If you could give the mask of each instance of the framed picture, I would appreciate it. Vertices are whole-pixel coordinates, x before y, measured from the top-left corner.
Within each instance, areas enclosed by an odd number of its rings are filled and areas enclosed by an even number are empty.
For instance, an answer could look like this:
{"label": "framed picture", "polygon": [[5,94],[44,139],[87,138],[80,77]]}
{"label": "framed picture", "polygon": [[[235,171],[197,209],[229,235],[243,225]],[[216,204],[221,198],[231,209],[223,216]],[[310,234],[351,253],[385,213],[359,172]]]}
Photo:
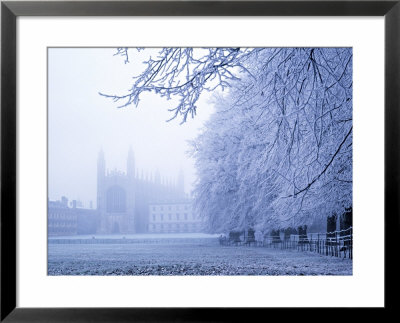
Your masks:
{"label": "framed picture", "polygon": [[398,1],[208,1],[38,2],[4,1],[1,7],[2,34],[1,131],[1,320],[6,322],[38,320],[59,322],[108,321],[235,321],[240,314],[282,308],[393,308],[394,301],[389,292],[398,281],[391,255],[396,253],[395,237],[398,233],[399,96],[400,8]]}

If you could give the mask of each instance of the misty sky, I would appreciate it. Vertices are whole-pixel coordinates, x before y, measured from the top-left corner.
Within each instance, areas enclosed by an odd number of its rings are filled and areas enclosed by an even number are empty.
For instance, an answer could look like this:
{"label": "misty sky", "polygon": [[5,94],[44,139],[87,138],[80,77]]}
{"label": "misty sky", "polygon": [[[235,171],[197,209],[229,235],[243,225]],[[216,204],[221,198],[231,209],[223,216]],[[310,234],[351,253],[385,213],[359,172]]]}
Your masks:
{"label": "misty sky", "polygon": [[118,104],[99,95],[99,92],[110,94],[126,94],[132,83],[132,76],[136,75],[144,68],[142,62],[154,49],[135,54],[131,52],[130,63],[125,64],[122,56],[114,56],[116,50],[112,48],[50,48],[48,52],[48,149],[49,195],[50,200],[58,200],[63,195],[71,199],[80,199],[87,208],[90,200],[96,206],[96,167],[98,151],[102,148],[106,159],[106,168],[111,170],[116,168],[126,172],[126,158],[130,145],[135,152],[136,166],[139,171],[154,173],[158,169],[162,175],[172,180],[176,178],[181,167],[185,174],[185,190],[189,194],[195,177],[194,161],[187,156],[186,152],[189,148],[187,141],[195,138],[204,123],[209,117],[213,110],[210,100],[210,94],[204,93],[198,105],[198,113],[195,119],[188,119],[187,123],[180,125],[181,119],[165,122],[172,116],[168,109],[174,107],[173,102],[162,99],[152,93],[143,96],[138,108],[130,106],[118,110]]}

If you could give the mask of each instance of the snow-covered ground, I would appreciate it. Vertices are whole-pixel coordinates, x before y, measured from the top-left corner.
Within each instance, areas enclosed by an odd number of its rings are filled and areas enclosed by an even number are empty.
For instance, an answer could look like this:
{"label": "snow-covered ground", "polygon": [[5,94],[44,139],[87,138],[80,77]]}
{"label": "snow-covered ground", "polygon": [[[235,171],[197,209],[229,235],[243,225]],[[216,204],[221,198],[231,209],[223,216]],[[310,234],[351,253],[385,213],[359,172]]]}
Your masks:
{"label": "snow-covered ground", "polygon": [[227,246],[219,246],[214,239],[206,239],[201,242],[185,243],[164,243],[102,244],[48,244],[48,275],[55,275],[352,275],[352,260],[344,259],[321,255],[315,253],[292,250],[284,250],[261,247]]}

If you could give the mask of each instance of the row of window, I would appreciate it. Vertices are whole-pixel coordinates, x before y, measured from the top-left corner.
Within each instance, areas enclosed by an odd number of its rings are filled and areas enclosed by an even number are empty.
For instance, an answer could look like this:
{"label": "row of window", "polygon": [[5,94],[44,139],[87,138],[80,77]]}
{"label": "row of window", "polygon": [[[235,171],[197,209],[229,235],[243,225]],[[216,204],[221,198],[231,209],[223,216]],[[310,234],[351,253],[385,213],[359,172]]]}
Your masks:
{"label": "row of window", "polygon": [[76,219],[76,215],[72,215],[63,213],[49,213],[49,219],[63,219],[72,220]]}
{"label": "row of window", "polygon": [[[172,211],[173,209],[178,210],[180,210],[180,207],[182,206],[178,205],[173,206],[171,205],[167,205],[169,206],[165,206],[165,210]],[[153,206],[152,209],[154,211],[161,210],[159,211],[164,211],[164,206],[162,205],[160,206]],[[189,206],[188,205],[184,205],[183,208],[184,210],[188,210],[189,208]]]}
{"label": "row of window", "polygon": [[[171,214],[168,214],[168,215],[164,217],[164,214],[159,214],[157,217],[157,214],[152,214],[152,220],[153,222],[158,221],[162,221],[166,220],[170,221],[175,220],[181,221],[179,220],[189,220],[189,215],[186,213],[183,214],[183,216],[182,218],[180,213],[176,213],[175,215]],[[191,219],[196,220],[197,218],[195,214],[192,214]]]}
{"label": "row of window", "polygon": [[202,225],[198,223],[196,224],[149,224],[149,230],[151,231],[158,230],[162,230],[166,229],[171,230],[187,230],[191,229],[194,230],[201,229],[202,227]]}
{"label": "row of window", "polygon": [[50,222],[50,220],[48,225],[49,229],[51,227],[76,227],[77,225],[77,223],[75,222]]}
{"label": "row of window", "polygon": [[49,228],[49,234],[56,233],[72,234],[76,234],[76,228],[75,231],[73,227],[72,229],[70,228],[66,228],[68,229],[62,228]]}

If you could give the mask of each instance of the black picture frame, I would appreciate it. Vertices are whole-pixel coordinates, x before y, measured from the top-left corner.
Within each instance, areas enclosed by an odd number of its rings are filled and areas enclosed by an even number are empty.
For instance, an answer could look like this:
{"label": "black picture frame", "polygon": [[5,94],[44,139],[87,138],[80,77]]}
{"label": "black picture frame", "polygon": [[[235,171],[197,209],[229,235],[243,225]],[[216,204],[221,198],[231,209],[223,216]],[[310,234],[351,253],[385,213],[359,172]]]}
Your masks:
{"label": "black picture frame", "polygon": [[253,317],[266,315],[265,311],[276,311],[276,314],[288,315],[287,309],[194,308],[16,308],[17,293],[16,288],[16,198],[17,182],[16,165],[17,161],[16,150],[17,129],[16,122],[16,19],[20,16],[255,16],[384,16],[385,22],[385,186],[385,307],[369,314],[382,320],[382,310],[396,310],[396,300],[392,292],[399,282],[394,256],[398,254],[396,238],[399,233],[399,217],[400,197],[399,192],[400,170],[400,17],[400,0],[388,1],[323,1],[319,0],[311,1],[197,1],[77,1],[70,2],[48,1],[2,1],[1,6],[1,287],[1,321],[8,322],[111,322],[146,321],[159,322],[214,321],[238,321],[244,315]]}

